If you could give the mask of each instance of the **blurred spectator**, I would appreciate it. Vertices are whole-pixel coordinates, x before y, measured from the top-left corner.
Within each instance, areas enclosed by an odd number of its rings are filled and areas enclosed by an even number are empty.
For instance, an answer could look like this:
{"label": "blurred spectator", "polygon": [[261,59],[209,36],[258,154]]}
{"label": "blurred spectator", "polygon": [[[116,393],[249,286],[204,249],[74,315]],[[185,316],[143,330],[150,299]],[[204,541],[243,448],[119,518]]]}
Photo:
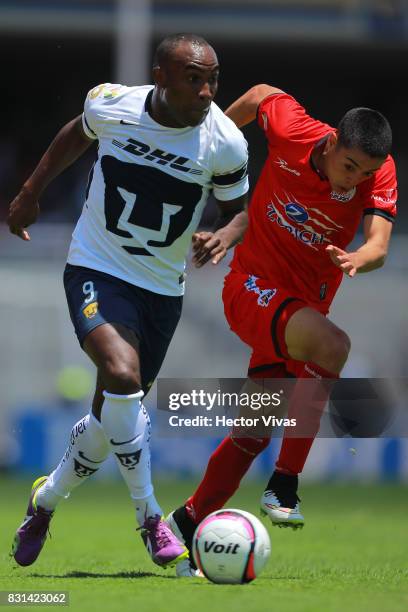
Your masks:
{"label": "blurred spectator", "polygon": [[375,34],[386,37],[403,37],[405,26],[404,20],[405,12],[403,4],[403,0],[375,0],[369,3],[371,7],[372,20],[372,24]]}

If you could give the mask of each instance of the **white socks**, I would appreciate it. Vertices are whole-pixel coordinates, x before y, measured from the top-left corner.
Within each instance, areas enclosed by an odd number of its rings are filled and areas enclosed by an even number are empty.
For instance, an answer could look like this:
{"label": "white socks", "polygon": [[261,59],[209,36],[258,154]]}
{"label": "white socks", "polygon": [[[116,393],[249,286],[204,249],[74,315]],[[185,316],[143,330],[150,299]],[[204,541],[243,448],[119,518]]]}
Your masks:
{"label": "white socks", "polygon": [[51,473],[46,482],[39,490],[36,497],[36,503],[43,508],[49,510],[54,510],[59,501],[63,498],[67,498],[72,490],[81,484],[91,475],[96,472],[109,454],[110,448],[101,425],[92,414],[88,414],[74,425],[71,434],[68,447],[62,459],[56,469]]}
{"label": "white socks", "polygon": [[117,395],[104,392],[104,400],[101,416],[101,423],[91,414],[86,416],[76,423],[72,429],[68,447],[58,466],[49,476],[46,482],[39,490],[36,497],[36,504],[47,510],[54,510],[61,499],[68,498],[72,490],[81,484],[96,471],[112,451],[117,461],[121,473],[129,489],[131,497],[135,504],[137,521],[142,526],[148,516],[162,515],[162,510],[155,498],[151,479],[149,442],[151,430],[149,417],[145,408],[141,403],[143,392],[130,395]]}
{"label": "white socks", "polygon": [[162,511],[153,494],[153,486],[151,480],[150,457],[149,443],[151,431],[150,420],[146,410],[141,403],[143,391],[129,395],[117,395],[103,391],[104,399],[101,415],[101,423],[112,452],[116,458],[121,473],[129,489],[131,497],[135,503],[138,524],[142,525],[148,516],[162,515]]}

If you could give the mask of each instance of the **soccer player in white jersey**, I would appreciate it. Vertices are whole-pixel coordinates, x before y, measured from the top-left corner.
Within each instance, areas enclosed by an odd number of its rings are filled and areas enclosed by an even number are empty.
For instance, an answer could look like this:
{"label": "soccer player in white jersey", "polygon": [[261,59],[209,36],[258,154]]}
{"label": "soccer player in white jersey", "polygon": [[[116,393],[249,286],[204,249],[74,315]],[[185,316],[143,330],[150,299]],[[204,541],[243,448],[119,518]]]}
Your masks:
{"label": "soccer player in white jersey", "polygon": [[[185,259],[192,237],[201,264],[209,260],[217,264],[241,236],[246,225],[247,145],[241,133],[213,102],[217,90],[219,67],[215,52],[203,38],[189,34],[169,36],[157,48],[153,67],[154,85],[135,87],[107,84],[93,88],[86,98],[84,112],[62,128],[11,205],[8,220],[10,231],[24,240],[30,240],[26,227],[35,222],[39,211],[38,198],[49,183],[88,149],[94,141],[98,141],[98,156],[90,174],[84,207],[72,238],[64,280],[70,314],[81,346],[97,367],[97,384],[91,412],[75,425],[71,433],[68,447],[56,469],[48,476],[39,477],[33,484],[26,517],[15,535],[13,554],[18,564],[28,566],[36,560],[44,544],[49,524],[57,504],[98,469],[110,453],[114,454],[133,501],[143,540],[154,562],[162,566],[172,565],[187,557],[187,550],[174,536],[162,518],[162,510],[155,497],[151,480],[149,447],[150,421],[141,401],[158,374],[181,313]],[[219,205],[220,218],[213,236],[194,234],[211,189]]]}

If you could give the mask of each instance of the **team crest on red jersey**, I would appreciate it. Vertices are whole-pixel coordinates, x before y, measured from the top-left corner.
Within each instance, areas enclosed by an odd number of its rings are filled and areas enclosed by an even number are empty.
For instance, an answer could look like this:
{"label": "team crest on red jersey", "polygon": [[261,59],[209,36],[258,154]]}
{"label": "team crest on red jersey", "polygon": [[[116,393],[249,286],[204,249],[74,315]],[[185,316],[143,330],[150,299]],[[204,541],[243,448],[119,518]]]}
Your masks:
{"label": "team crest on red jersey", "polygon": [[353,187],[352,189],[347,192],[343,193],[338,192],[334,190],[331,191],[330,198],[337,201],[344,203],[346,203],[350,201],[355,196],[356,192],[356,187]]}

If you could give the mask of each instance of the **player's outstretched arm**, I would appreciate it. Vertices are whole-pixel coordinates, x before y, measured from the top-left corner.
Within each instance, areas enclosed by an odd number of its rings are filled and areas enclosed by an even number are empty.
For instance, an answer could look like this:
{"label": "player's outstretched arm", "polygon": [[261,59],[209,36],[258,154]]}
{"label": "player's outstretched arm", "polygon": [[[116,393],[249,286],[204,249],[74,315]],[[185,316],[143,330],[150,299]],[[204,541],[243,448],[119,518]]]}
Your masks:
{"label": "player's outstretched arm", "polygon": [[253,87],[234,102],[225,110],[225,114],[239,127],[242,127],[253,121],[256,117],[257,110],[259,105],[263,99],[272,94],[283,93],[283,91],[277,88],[264,84],[260,84]]}
{"label": "player's outstretched arm", "polygon": [[21,190],[11,204],[7,221],[11,232],[26,241],[31,239],[25,228],[34,223],[38,217],[39,211],[38,199],[48,184],[87,150],[93,141],[86,136],[83,130],[81,115],[68,123],[61,129],[43,156],[32,174],[24,184]]}
{"label": "player's outstretched arm", "polygon": [[380,267],[384,264],[388,250],[388,246],[392,230],[392,223],[383,217],[376,215],[366,215],[364,218],[364,229],[365,243],[358,249],[354,252],[349,253],[331,244],[326,248],[334,264],[338,266],[344,273],[351,277],[358,273],[365,273],[376,269]]}
{"label": "player's outstretched arm", "polygon": [[214,232],[197,232],[192,236],[193,246],[193,263],[197,268],[201,267],[211,259],[212,264],[216,265],[224,258],[229,248],[241,241],[248,224],[248,218],[246,209],[247,201],[247,195],[245,195],[233,200],[227,201],[216,201],[220,211],[220,215],[217,220]]}

